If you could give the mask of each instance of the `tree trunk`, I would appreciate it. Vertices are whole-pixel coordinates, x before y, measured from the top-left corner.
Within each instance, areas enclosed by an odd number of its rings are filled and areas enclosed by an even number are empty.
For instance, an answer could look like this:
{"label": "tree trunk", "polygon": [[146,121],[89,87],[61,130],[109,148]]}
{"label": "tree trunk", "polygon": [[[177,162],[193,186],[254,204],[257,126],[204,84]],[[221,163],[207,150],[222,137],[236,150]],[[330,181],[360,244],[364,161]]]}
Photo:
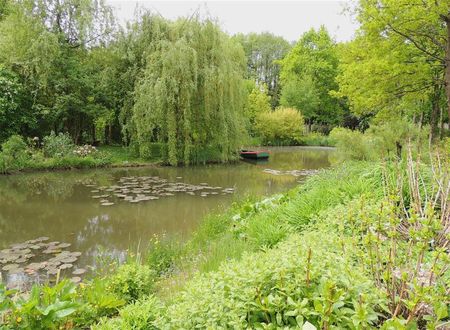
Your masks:
{"label": "tree trunk", "polygon": [[95,124],[92,124],[92,141],[91,145],[95,146],[96,144],[96,131]]}
{"label": "tree trunk", "polygon": [[449,121],[450,123],[450,16],[446,16],[445,20],[447,31],[447,39],[445,55],[445,88],[447,99],[447,109]]}
{"label": "tree trunk", "polygon": [[435,139],[438,135],[438,125],[440,108],[439,103],[441,92],[440,86],[437,83],[434,87],[434,89],[432,99],[431,101],[432,105],[430,121],[431,130],[430,135],[431,133],[431,139]]}

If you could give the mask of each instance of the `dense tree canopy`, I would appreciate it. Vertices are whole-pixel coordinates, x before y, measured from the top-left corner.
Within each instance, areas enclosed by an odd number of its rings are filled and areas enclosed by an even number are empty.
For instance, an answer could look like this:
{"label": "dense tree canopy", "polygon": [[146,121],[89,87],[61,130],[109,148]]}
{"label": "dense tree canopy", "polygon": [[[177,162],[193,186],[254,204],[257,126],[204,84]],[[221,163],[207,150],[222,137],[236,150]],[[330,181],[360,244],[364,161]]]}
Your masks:
{"label": "dense tree canopy", "polygon": [[145,69],[143,78],[138,84],[135,91],[136,98],[132,118],[133,128],[132,139],[136,139],[141,147],[150,142],[160,142],[167,145],[167,159],[172,166],[180,162],[186,163],[203,161],[203,153],[213,152],[218,155],[213,157],[223,161],[228,160],[239,146],[243,131],[243,124],[239,115],[244,103],[242,96],[242,78],[245,65],[245,59],[241,48],[227,37],[214,22],[182,19],[174,23],[169,23],[165,34],[159,34],[159,40],[152,41],[155,45],[153,52],[149,54],[148,63]]}
{"label": "dense tree canopy", "polygon": [[279,77],[280,79],[280,71],[279,60],[283,59],[292,46],[283,38],[267,32],[263,33],[238,34],[234,38],[240,42],[244,49],[247,60],[247,78],[255,80],[258,85],[265,85],[268,90],[268,94],[271,98],[271,104],[273,108],[277,106],[279,102],[280,90]]}
{"label": "dense tree canopy", "polygon": [[111,31],[113,25],[110,10],[102,2],[84,1],[51,1],[32,0],[12,3],[7,16],[0,22],[0,60],[6,69],[16,74],[18,79],[27,91],[30,100],[16,111],[33,114],[33,121],[40,124],[36,126],[29,125],[21,128],[24,133],[42,136],[51,130],[58,131],[64,130],[69,131],[76,142],[81,142],[82,133],[89,134],[92,141],[96,138],[91,134],[95,118],[102,113],[103,106],[101,100],[95,98],[98,79],[97,63],[92,63],[91,56],[96,45],[105,44],[109,39],[108,35]]}
{"label": "dense tree canopy", "polygon": [[380,111],[395,113],[401,112],[424,119],[436,129],[439,113],[446,101],[443,97],[445,88],[449,96],[450,80],[449,35],[450,31],[449,20],[449,7],[447,1],[373,0],[361,0],[356,8],[356,13],[361,26],[356,39],[343,47],[342,56],[342,72],[338,80],[340,88],[340,95],[348,98],[354,111],[359,113],[370,112],[374,114]]}
{"label": "dense tree canopy", "polygon": [[323,26],[317,30],[312,29],[304,34],[297,43],[281,62],[281,79],[283,86],[281,100],[282,105],[296,108],[303,113],[304,117],[310,125],[316,123],[332,125],[338,124],[341,119],[343,111],[342,105],[337,99],[330,95],[330,92],[338,87],[335,79],[338,72],[338,55],[336,45],[325,28]]}
{"label": "dense tree canopy", "polygon": [[117,25],[111,9],[101,0],[0,0],[0,143],[13,134],[41,138],[51,133],[68,133],[75,144],[90,143],[123,143],[144,156],[162,152],[166,161],[172,164],[204,162],[208,160],[223,161],[233,158],[248,132],[258,139],[255,123],[260,114],[272,114],[278,105],[295,108],[311,130],[320,130],[326,133],[335,126],[366,128],[369,124],[406,118],[421,124],[431,124],[434,133],[443,132],[444,123],[449,119],[450,72],[449,13],[447,2],[430,0],[361,0],[356,3],[355,14],[360,26],[354,39],[345,43],[336,43],[324,27],[306,31],[294,45],[270,33],[239,34],[231,37],[222,32],[215,21],[194,16],[173,22],[143,10],[124,28]]}

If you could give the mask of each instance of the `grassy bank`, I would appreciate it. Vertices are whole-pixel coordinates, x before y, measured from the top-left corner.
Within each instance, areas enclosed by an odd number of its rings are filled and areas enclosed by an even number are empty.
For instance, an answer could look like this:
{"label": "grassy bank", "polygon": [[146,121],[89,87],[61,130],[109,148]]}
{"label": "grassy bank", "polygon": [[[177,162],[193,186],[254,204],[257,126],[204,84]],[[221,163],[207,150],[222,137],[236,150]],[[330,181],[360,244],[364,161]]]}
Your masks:
{"label": "grassy bank", "polygon": [[9,160],[5,157],[0,157],[0,174],[11,174],[23,172],[61,170],[93,168],[110,167],[133,167],[153,165],[161,162],[161,158],[151,158],[145,159],[138,157],[126,147],[120,146],[100,146],[95,153],[81,157],[76,155],[69,154],[60,156],[46,157],[40,152],[30,152],[28,156],[23,158],[15,157]]}
{"label": "grassy bank", "polygon": [[[92,326],[96,329],[156,329],[239,328],[368,329],[372,328],[397,329],[436,328],[448,322],[449,255],[444,250],[449,238],[443,232],[443,224],[449,219],[448,191],[440,188],[448,186],[448,163],[441,160],[440,167],[408,160],[399,163],[359,162],[345,164],[312,177],[301,186],[285,194],[270,197],[260,201],[249,200],[236,203],[226,211],[208,216],[190,241],[183,245],[173,241],[153,240],[148,256],[144,260],[138,256],[121,266],[113,265],[108,277],[99,277],[78,287],[63,281],[59,289],[37,287],[41,298],[31,309],[28,299],[22,303],[8,299],[13,295],[0,290],[4,307],[3,321],[12,328],[44,328],[42,324],[52,324],[54,328],[61,326],[68,328]],[[49,317],[44,310],[55,310]],[[58,290],[46,296],[49,290]]]}

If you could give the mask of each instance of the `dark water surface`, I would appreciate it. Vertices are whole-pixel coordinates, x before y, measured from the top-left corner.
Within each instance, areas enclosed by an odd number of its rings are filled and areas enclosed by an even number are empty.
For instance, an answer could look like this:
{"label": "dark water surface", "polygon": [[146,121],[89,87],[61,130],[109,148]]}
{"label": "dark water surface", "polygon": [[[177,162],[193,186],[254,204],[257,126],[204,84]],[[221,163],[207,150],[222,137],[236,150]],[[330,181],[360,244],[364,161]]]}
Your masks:
{"label": "dark water surface", "polygon": [[[328,167],[334,150],[329,148],[273,147],[268,163],[255,164],[242,161],[235,164],[186,167],[158,167],[82,170],[0,176],[0,250],[8,248],[12,245],[43,236],[50,238],[47,242],[56,241],[72,244],[67,251],[78,251],[82,253],[73,268],[95,266],[96,257],[103,252],[122,259],[129,248],[146,247],[149,239],[156,235],[175,235],[183,239],[187,239],[205,214],[247,195],[268,195],[288,190],[303,180],[308,171]],[[114,195],[118,189],[134,190],[136,186],[143,191],[136,192],[142,196],[150,195],[157,196],[153,189],[163,189],[158,200],[130,202]],[[14,274],[3,270],[1,274],[5,282],[17,280],[18,272]],[[183,191],[168,193],[164,188],[153,188],[158,185],[168,187],[181,187],[192,192]],[[140,187],[142,177],[146,178],[145,187]],[[101,203],[115,203],[102,207]],[[35,261],[33,257],[24,264]],[[211,189],[199,189],[202,185]],[[123,186],[127,182],[132,186]],[[0,271],[5,264],[0,264]],[[294,170],[301,172],[286,172]]]}

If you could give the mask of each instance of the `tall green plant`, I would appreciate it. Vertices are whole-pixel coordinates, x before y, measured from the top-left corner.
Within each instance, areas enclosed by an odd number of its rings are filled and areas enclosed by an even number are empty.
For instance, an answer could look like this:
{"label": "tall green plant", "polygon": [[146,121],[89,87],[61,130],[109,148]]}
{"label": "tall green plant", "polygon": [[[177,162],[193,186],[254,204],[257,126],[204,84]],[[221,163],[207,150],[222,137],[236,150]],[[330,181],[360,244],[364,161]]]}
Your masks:
{"label": "tall green plant", "polygon": [[213,160],[224,161],[231,159],[239,145],[243,126],[239,112],[243,104],[242,83],[244,60],[242,49],[228,38],[213,21],[203,21],[195,20],[181,20],[169,25],[168,34],[160,34],[154,42],[156,46],[150,55],[144,76],[134,91],[136,95],[132,118],[133,126],[132,138],[142,146],[147,142],[160,142],[168,144],[164,159],[172,165],[204,162],[201,156],[207,149],[215,156]]}

